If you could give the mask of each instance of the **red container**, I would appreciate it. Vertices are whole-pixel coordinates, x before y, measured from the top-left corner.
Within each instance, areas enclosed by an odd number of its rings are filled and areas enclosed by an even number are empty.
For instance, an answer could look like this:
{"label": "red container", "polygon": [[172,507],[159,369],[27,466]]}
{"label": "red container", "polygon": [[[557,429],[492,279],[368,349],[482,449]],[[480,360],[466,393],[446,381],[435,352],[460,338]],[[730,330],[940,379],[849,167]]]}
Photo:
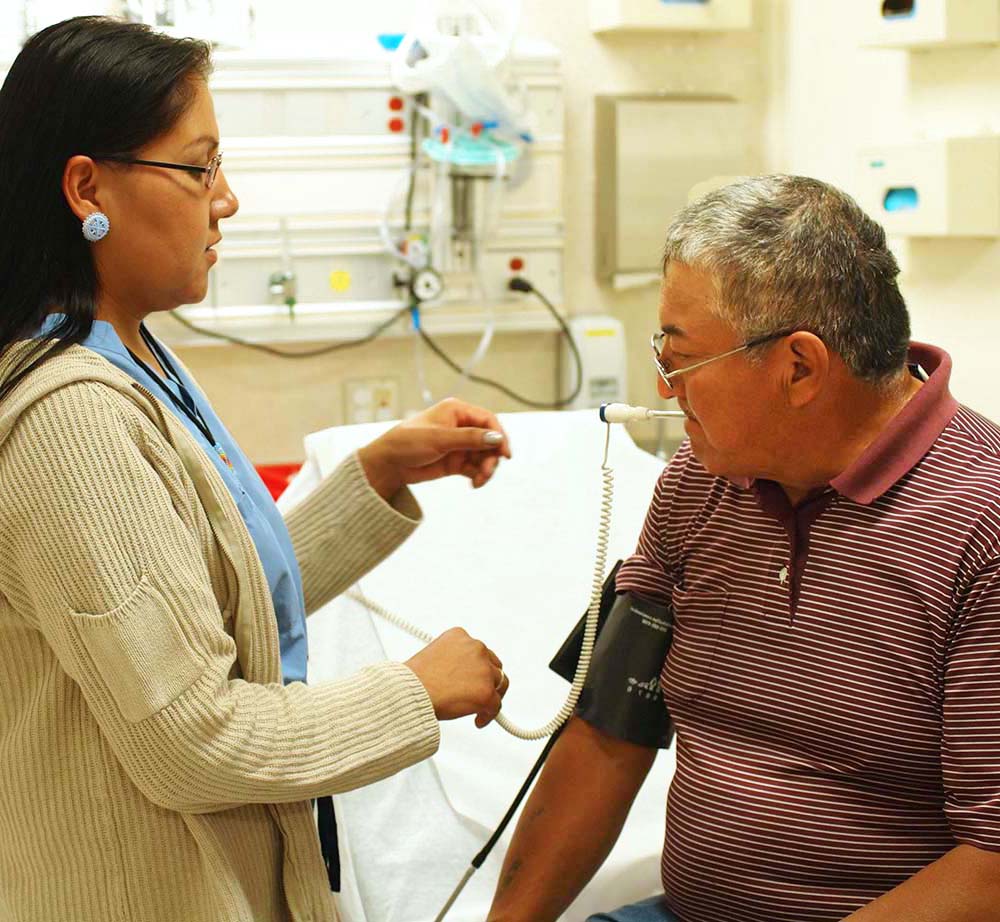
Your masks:
{"label": "red container", "polygon": [[256,469],[274,499],[277,500],[288,486],[295,475],[302,467],[301,463],[295,464],[257,465]]}

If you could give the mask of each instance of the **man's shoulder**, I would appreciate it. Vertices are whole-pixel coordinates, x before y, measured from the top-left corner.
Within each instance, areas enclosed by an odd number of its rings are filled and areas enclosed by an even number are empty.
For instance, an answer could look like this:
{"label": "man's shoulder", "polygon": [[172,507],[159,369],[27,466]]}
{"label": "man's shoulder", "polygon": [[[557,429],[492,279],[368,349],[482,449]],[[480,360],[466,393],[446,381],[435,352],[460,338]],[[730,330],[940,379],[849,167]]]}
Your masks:
{"label": "man's shoulder", "polygon": [[959,405],[953,417],[918,466],[944,489],[982,491],[989,496],[1000,498],[1000,425],[964,405]]}
{"label": "man's shoulder", "polygon": [[992,459],[1000,466],[1000,425],[968,407],[960,404],[955,415],[942,434],[947,439],[953,440],[957,443],[962,443],[970,449],[976,449],[984,460]]}
{"label": "man's shoulder", "polygon": [[900,495],[906,499],[907,505],[915,505],[947,513],[948,528],[952,531],[967,531],[978,536],[977,540],[993,546],[1000,546],[1000,426],[968,407],[960,404],[953,417],[928,452],[911,473]]}

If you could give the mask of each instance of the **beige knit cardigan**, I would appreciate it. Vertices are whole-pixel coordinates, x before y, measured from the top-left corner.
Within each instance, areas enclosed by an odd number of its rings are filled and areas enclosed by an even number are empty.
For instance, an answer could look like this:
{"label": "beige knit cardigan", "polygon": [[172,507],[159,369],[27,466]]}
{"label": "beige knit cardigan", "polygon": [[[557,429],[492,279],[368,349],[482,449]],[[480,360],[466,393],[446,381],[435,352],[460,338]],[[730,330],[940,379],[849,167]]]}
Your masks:
{"label": "beige knit cardigan", "polygon": [[[336,919],[308,799],[364,786],[433,754],[440,736],[430,699],[415,675],[402,664],[385,662],[333,683],[282,685],[276,622],[268,586],[249,534],[225,484],[199,444],[151,393],[88,349],[73,347],[35,371],[0,407],[0,922],[325,922]],[[355,455],[343,464],[287,519],[311,613],[390,553],[414,529],[420,511],[406,490],[389,506],[370,488]],[[8,371],[16,349],[0,360],[0,378]]]}

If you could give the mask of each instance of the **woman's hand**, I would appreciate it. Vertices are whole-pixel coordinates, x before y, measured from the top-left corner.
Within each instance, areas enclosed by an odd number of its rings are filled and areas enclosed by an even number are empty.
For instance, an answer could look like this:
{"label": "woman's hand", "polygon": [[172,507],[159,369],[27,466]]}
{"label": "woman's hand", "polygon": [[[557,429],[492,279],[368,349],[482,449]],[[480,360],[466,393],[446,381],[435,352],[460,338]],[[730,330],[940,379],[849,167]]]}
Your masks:
{"label": "woman's hand", "polygon": [[450,397],[399,424],[359,451],[358,455],[369,483],[383,498],[388,499],[405,485],[427,481],[458,473],[469,478],[475,488],[481,487],[491,478],[501,457],[511,458],[511,454],[507,438],[496,417],[488,411]]}
{"label": "woman's hand", "polygon": [[496,717],[509,684],[500,661],[492,651],[461,628],[452,628],[437,638],[406,662],[425,688],[439,720],[449,720],[476,714],[476,727],[483,728]]}

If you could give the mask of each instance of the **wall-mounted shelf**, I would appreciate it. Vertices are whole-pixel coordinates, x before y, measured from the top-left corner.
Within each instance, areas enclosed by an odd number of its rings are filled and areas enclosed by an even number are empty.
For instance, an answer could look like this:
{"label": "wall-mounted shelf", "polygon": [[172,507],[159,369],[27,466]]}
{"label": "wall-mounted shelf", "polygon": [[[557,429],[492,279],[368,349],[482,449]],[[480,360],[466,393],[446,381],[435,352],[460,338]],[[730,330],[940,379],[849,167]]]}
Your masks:
{"label": "wall-mounted shelf", "polygon": [[748,29],[752,23],[752,0],[591,0],[591,26],[595,33],[650,31],[718,31]]}
{"label": "wall-mounted shelf", "polygon": [[1000,235],[1000,136],[955,138],[871,148],[860,151],[858,165],[858,198],[865,210],[885,227],[887,234],[905,236],[955,236],[990,237]]}
{"label": "wall-mounted shelf", "polygon": [[[358,339],[391,318],[402,306],[399,301],[344,304],[301,304],[296,306],[294,320],[285,307],[269,305],[249,305],[220,312],[209,307],[193,306],[182,309],[184,317],[196,326],[213,333],[229,335],[249,342],[273,344],[344,341]],[[488,318],[481,306],[466,308],[443,306],[427,306],[422,313],[422,324],[431,335],[480,335]],[[497,334],[559,332],[558,324],[547,310],[523,303],[519,300],[497,305],[495,320]],[[154,334],[172,346],[218,346],[224,344],[222,340],[196,333],[164,315],[149,318],[149,325]],[[412,336],[410,321],[405,316],[383,333],[386,339]]]}
{"label": "wall-mounted shelf", "polygon": [[1000,4],[995,0],[864,0],[864,45],[874,47],[921,49],[969,45],[995,44],[1000,40]]}

